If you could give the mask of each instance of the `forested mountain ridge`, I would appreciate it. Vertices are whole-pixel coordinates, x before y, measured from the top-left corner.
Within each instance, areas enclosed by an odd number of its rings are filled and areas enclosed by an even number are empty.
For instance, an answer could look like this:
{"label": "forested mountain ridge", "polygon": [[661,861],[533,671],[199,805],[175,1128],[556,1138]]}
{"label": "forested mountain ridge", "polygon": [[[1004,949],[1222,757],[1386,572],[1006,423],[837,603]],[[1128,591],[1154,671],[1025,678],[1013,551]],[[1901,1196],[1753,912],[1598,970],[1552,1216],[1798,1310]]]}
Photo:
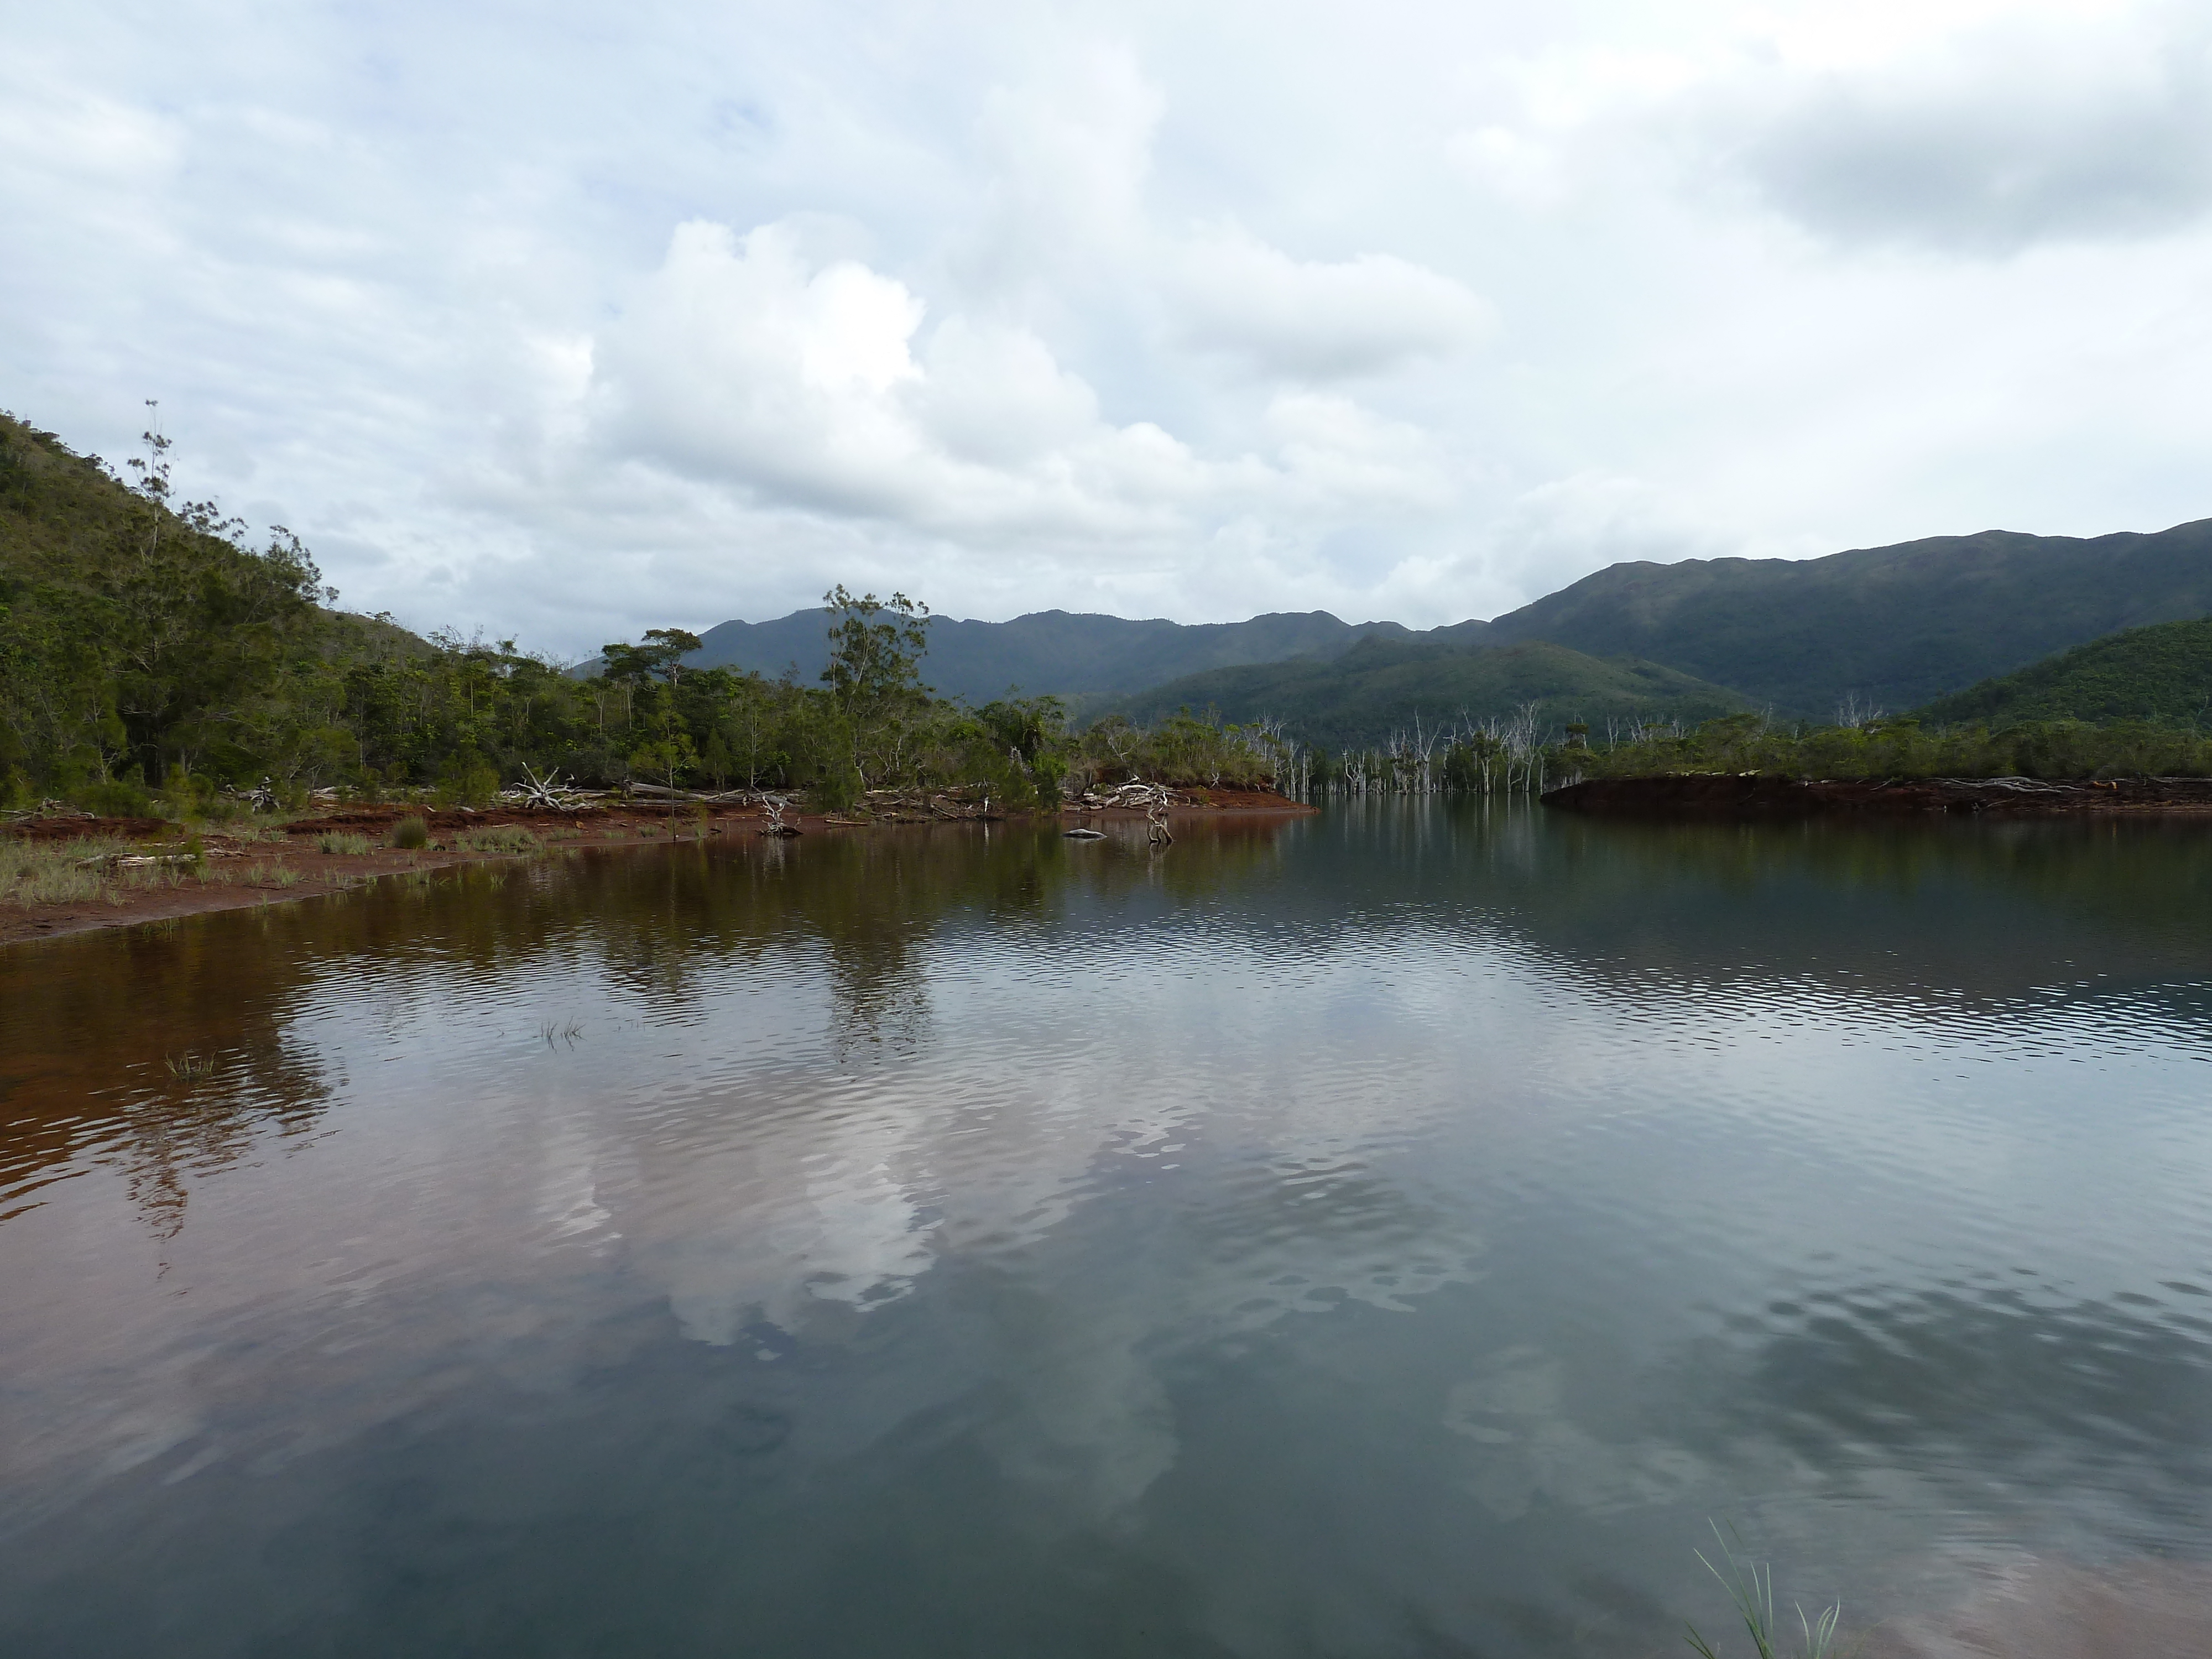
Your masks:
{"label": "forested mountain ridge", "polygon": [[[1935,538],[1799,561],[1733,558],[1616,564],[1498,618],[1415,631],[1394,623],[1346,623],[1327,612],[1268,614],[1238,623],[1190,625],[1047,611],[996,623],[933,617],[927,675],[941,692],[976,699],[1002,695],[1009,686],[1101,707],[1212,670],[1340,656],[1366,639],[1467,647],[1545,641],[1601,660],[1625,657],[1667,666],[1786,717],[1828,720],[1846,695],[1865,706],[1912,708],[2118,629],[2212,611],[2212,519],[2158,532],[2079,538],[2000,532]],[[730,664],[774,675],[793,664],[808,679],[823,660],[823,611],[806,611],[763,623],[726,623],[705,632],[696,664]]]}
{"label": "forested mountain ridge", "polygon": [[[1011,689],[1079,701],[1127,693],[1204,670],[1245,664],[1335,656],[1371,636],[1413,639],[1416,633],[1395,623],[1346,623],[1327,611],[1265,614],[1236,623],[1189,624],[1055,611],[1024,614],[999,623],[931,617],[926,677],[939,694],[980,702],[1003,696]],[[701,634],[701,649],[686,658],[688,666],[732,666],[774,677],[793,667],[804,682],[816,679],[827,659],[826,611],[811,608],[764,623],[725,622]]]}
{"label": "forested mountain ridge", "polygon": [[1333,749],[1378,744],[1420,722],[1431,730],[1475,722],[1510,720],[1531,703],[1545,732],[1576,721],[1603,730],[1609,720],[1626,730],[1648,720],[1695,722],[1748,708],[1741,695],[1653,663],[1631,659],[1600,659],[1548,641],[1531,641],[1503,647],[1462,646],[1449,639],[1419,635],[1398,640],[1370,638],[1332,659],[1243,665],[1186,677],[1115,702],[1112,708],[1139,720],[1160,718],[1182,708],[1216,711],[1222,719],[1241,723],[1274,718],[1298,739]]}
{"label": "forested mountain ridge", "polygon": [[2120,629],[2203,615],[2212,609],[2212,519],[2148,534],[2124,532],[2084,539],[1997,532],[1928,539],[1801,561],[1724,559],[1616,564],[1490,623],[1486,636],[1495,642],[1543,638],[1596,656],[1636,655],[1727,686],[1785,715],[1829,720],[1844,696],[1894,709],[1915,707]]}
{"label": "forested mountain ridge", "polygon": [[2009,675],[1989,679],[1925,706],[1918,714],[1929,724],[1983,722],[1996,726],[2033,721],[2076,720],[2097,723],[2133,720],[2203,728],[2212,725],[2212,616],[2124,630],[2058,653]]}

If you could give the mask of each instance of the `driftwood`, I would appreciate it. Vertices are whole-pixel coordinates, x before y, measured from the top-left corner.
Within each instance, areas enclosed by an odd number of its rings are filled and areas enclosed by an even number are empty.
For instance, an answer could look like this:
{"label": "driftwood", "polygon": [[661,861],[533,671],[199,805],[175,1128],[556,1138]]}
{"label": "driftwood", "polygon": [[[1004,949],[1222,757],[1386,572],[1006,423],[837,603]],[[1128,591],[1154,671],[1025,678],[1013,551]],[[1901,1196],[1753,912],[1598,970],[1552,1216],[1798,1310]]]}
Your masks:
{"label": "driftwood", "polygon": [[678,789],[635,780],[626,787],[628,793],[661,801],[711,805],[764,805],[773,798],[765,792],[741,789],[708,791]]}
{"label": "driftwood", "polygon": [[1077,804],[1085,810],[1100,810],[1110,808],[1153,810],[1194,804],[1189,797],[1166,786],[1141,781],[1132,781],[1103,790],[1086,790],[1078,798]]}
{"label": "driftwood", "polygon": [[550,769],[541,777],[526,762],[522,765],[523,781],[501,792],[501,799],[518,805],[557,811],[567,811],[605,799],[601,793],[579,791],[574,787],[573,780],[562,780]]}
{"label": "driftwood", "polygon": [[279,804],[270,777],[264,776],[259,784],[249,790],[241,792],[231,786],[226,787],[225,793],[246,804],[251,810],[274,811]]}
{"label": "driftwood", "polygon": [[10,823],[27,822],[33,819],[59,817],[85,819],[94,819],[100,815],[57,799],[46,799],[32,808],[0,813],[0,820]]}

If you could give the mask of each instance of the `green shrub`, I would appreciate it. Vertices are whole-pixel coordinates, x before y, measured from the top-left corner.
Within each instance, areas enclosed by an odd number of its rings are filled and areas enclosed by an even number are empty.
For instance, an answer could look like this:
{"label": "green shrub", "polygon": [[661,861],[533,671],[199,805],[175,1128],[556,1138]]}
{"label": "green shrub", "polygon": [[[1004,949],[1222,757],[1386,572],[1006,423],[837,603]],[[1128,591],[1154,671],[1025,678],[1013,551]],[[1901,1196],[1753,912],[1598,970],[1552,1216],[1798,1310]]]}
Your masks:
{"label": "green shrub", "polygon": [[370,842],[365,835],[338,832],[325,832],[318,836],[318,846],[320,852],[326,854],[361,855],[370,852]]}
{"label": "green shrub", "polygon": [[862,799],[863,785],[860,772],[849,763],[833,762],[824,767],[820,779],[808,792],[811,803],[819,811],[842,812],[854,807]]}
{"label": "green shrub", "polygon": [[439,805],[449,807],[463,805],[480,807],[489,805],[499,789],[498,772],[479,757],[461,756],[450,762],[440,778],[434,794]]}
{"label": "green shrub", "polygon": [[392,848],[404,849],[421,849],[428,844],[428,829],[424,818],[416,815],[411,815],[398,820],[388,833],[387,842]]}
{"label": "green shrub", "polygon": [[119,781],[87,785],[73,792],[78,804],[103,817],[138,817],[152,816],[153,800],[143,788],[132,782]]}

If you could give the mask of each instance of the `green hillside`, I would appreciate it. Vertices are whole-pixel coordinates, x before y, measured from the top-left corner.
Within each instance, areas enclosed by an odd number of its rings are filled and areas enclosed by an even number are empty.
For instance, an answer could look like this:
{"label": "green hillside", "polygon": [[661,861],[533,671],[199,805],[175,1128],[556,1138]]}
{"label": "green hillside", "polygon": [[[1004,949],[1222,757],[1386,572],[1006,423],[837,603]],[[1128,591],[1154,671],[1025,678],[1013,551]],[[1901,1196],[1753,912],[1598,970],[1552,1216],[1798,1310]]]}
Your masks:
{"label": "green hillside", "polygon": [[300,694],[303,682],[331,673],[333,663],[429,648],[386,623],[331,612],[314,562],[295,538],[280,531],[258,552],[238,539],[243,524],[223,519],[212,503],[171,502],[166,463],[156,447],[135,486],[24,422],[0,416],[0,775],[61,787],[131,775],[156,782],[175,768],[279,763],[317,746],[323,711]]}
{"label": "green hillside", "polygon": [[[929,620],[927,679],[939,693],[983,703],[1017,686],[1030,695],[1055,695],[1085,706],[1205,670],[1304,657],[1328,658],[1351,648],[1370,635],[1409,639],[1414,633],[1395,623],[1346,623],[1326,611],[1267,614],[1234,623],[1189,624],[1054,611],[1026,614],[1001,623],[934,617]],[[726,621],[704,631],[700,649],[685,658],[687,666],[727,666],[775,676],[791,665],[811,682],[828,660],[827,612],[816,608],[761,623]]]}
{"label": "green hillside", "polygon": [[2212,723],[2212,617],[2126,629],[2059,653],[2012,674],[1990,679],[1929,704],[1919,713],[1931,725],[1977,721],[1996,726],[2033,721],[2077,720],[2101,723],[2129,719],[2202,727]]}
{"label": "green hillside", "polygon": [[1273,775],[1273,747],[1256,736],[1179,720],[1158,733],[1115,731],[1114,744],[1095,752],[1071,736],[1054,702],[1000,699],[973,708],[927,694],[916,664],[928,638],[918,618],[864,595],[810,617],[832,671],[811,685],[717,667],[679,669],[699,637],[672,628],[603,647],[604,673],[577,678],[552,660],[444,631],[422,640],[380,618],[340,614],[305,546],[281,529],[258,551],[214,505],[173,500],[163,442],[149,438],[143,465],[126,476],[12,417],[0,416],[0,811],[58,799],[117,816],[236,817],[262,782],[289,809],[326,785],[378,796],[432,787],[443,799],[480,805],[527,769],[591,785],[633,781],[805,789],[817,806],[853,806],[864,789],[975,785],[1002,807],[1056,804],[1061,778],[1135,766],[1152,779],[1255,784]]}
{"label": "green hillside", "polygon": [[1893,710],[1917,706],[2121,629],[2202,616],[2212,610],[2212,520],[2148,534],[2120,533],[2088,539],[1998,532],[1940,538],[1802,561],[1724,559],[1614,565],[1490,623],[1486,643],[1542,638],[1597,656],[1635,655],[1731,688],[1783,714],[1827,720],[1844,695]]}
{"label": "green hillside", "polygon": [[1426,726],[1510,716],[1532,702],[1543,726],[1653,720],[1696,721],[1744,709],[1747,700],[1732,692],[1655,664],[1626,658],[1603,660],[1546,641],[1473,649],[1435,641],[1370,639],[1331,661],[1301,660],[1216,670],[1182,678],[1115,705],[1138,720],[1155,719],[1180,708],[1213,708],[1231,722],[1279,717],[1293,737],[1331,749],[1377,744],[1419,719]]}

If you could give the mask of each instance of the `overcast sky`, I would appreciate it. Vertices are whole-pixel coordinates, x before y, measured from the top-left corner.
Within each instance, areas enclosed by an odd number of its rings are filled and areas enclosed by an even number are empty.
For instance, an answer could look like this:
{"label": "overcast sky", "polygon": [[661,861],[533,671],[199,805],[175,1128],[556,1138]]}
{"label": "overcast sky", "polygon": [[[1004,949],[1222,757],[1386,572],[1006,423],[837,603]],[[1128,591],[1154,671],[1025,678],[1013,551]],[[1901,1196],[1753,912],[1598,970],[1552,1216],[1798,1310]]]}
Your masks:
{"label": "overcast sky", "polygon": [[0,405],[118,462],[158,398],[185,489],[305,536],[348,605],[576,653],[647,626],[782,615],[842,579],[988,619],[1051,606],[1199,621],[1308,608],[1422,625],[1501,612],[1620,558],[1805,555],[1988,527],[2086,535],[2212,516],[2212,7],[1975,0],[1599,3],[951,5],[678,3],[0,3]]}

